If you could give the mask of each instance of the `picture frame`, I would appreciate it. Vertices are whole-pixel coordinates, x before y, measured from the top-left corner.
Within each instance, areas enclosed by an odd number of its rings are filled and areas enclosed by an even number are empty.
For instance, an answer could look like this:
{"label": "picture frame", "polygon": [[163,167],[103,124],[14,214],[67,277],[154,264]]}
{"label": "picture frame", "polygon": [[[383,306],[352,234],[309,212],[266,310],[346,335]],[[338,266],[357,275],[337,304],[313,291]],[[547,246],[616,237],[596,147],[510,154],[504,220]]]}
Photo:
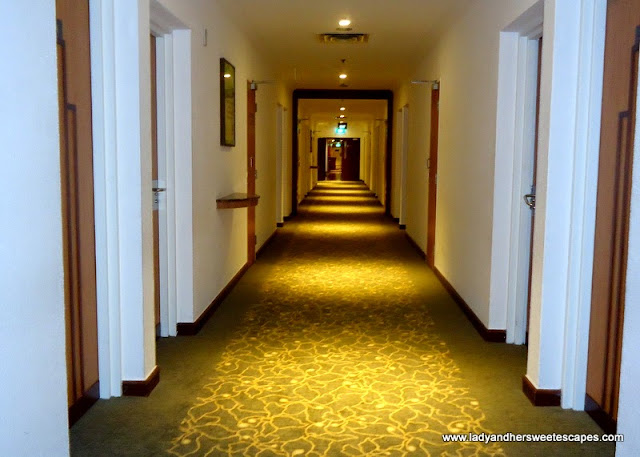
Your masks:
{"label": "picture frame", "polygon": [[235,91],[236,87],[235,78],[235,67],[228,61],[224,58],[220,58],[220,145],[234,147],[236,142],[235,115]]}

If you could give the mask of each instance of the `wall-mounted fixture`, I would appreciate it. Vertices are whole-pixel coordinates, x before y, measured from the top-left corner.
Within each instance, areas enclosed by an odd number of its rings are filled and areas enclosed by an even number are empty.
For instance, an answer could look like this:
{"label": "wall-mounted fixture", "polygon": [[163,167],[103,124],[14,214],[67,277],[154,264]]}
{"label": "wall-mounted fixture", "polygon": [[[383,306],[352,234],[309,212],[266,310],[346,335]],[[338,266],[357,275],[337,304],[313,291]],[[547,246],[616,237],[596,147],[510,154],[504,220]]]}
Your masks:
{"label": "wall-mounted fixture", "polygon": [[258,85],[267,84],[273,84],[277,81],[273,80],[261,80],[255,81],[257,80],[253,80],[250,82],[250,86],[251,90],[257,90],[258,86]]}
{"label": "wall-mounted fixture", "polygon": [[413,80],[412,79],[411,84],[432,84],[432,89],[436,90],[439,89],[440,80]]}

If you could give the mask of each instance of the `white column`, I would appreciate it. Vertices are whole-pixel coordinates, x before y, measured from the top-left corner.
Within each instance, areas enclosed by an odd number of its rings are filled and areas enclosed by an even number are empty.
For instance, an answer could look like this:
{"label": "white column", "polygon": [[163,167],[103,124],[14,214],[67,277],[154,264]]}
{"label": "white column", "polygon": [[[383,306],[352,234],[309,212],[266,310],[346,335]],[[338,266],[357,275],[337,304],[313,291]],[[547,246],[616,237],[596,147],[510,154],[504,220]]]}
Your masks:
{"label": "white column", "polygon": [[92,81],[94,140],[94,170],[96,193],[96,235],[98,294],[99,354],[101,388],[101,397],[121,395],[121,380],[145,380],[155,367],[155,336],[153,290],[153,260],[151,170],[150,107],[149,0],[91,0],[92,56]]}
{"label": "white column", "polygon": [[30,455],[65,456],[69,454],[67,411],[67,401],[61,207],[60,157],[56,49],[55,0],[35,0],[30,2],[0,1],[0,59],[5,65],[0,73],[0,137],[3,143],[0,155],[0,316],[0,387],[0,456]]}
{"label": "white column", "polygon": [[407,197],[408,175],[408,129],[409,109],[408,105],[404,105],[400,112],[399,142],[400,146],[398,151],[400,155],[400,203],[399,224],[404,225],[408,222],[406,221],[407,213]]}
{"label": "white column", "polygon": [[192,64],[191,51],[191,30],[173,30],[173,107],[175,166],[175,213],[176,271],[177,322],[194,322],[194,277],[193,228],[193,161],[192,138],[192,106],[191,73]]}
{"label": "white column", "polygon": [[276,188],[276,223],[283,223],[283,210],[282,206],[283,182],[282,175],[283,177],[283,161],[284,147],[283,138],[284,109],[282,105],[278,104],[276,108],[276,147],[275,156]]}
{"label": "white column", "polygon": [[539,127],[537,196],[534,241],[527,377],[538,388],[563,390],[562,407],[583,408],[586,377],[586,359],[593,251],[593,237],[598,156],[604,32],[604,0],[586,0],[579,2],[568,0],[548,0],[545,4]]}

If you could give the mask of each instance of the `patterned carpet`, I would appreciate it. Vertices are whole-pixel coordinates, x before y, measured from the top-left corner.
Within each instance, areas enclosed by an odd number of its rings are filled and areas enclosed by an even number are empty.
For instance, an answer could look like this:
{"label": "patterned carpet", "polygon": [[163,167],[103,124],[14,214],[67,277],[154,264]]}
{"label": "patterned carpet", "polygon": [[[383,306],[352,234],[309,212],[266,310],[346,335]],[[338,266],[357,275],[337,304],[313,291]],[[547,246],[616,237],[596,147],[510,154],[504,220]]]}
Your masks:
{"label": "patterned carpet", "polygon": [[614,456],[613,443],[572,444],[566,443],[443,443],[441,435],[448,432],[505,433],[602,433],[585,412],[533,407],[522,392],[522,376],[526,370],[526,347],[484,342],[395,224],[385,216],[375,197],[360,183],[333,182],[318,185],[299,208],[299,215],[285,224],[197,336],[157,339],[157,362],[161,369],[161,381],[148,398],[124,397],[98,401],[71,429],[71,456],[76,457],[153,456],[272,457],[467,456]]}
{"label": "patterned carpet", "polygon": [[500,446],[475,443],[443,443],[442,433],[489,432],[483,425],[485,417],[478,400],[472,396],[445,344],[433,331],[434,323],[400,258],[395,258],[392,236],[398,229],[392,224],[383,222],[383,209],[373,195],[360,183],[321,183],[302,204],[297,229],[280,254],[280,259],[259,291],[260,302],[251,308],[224,351],[202,393],[181,424],[181,435],[175,439],[169,452],[177,456],[207,455],[218,456],[320,456],[503,455]]}

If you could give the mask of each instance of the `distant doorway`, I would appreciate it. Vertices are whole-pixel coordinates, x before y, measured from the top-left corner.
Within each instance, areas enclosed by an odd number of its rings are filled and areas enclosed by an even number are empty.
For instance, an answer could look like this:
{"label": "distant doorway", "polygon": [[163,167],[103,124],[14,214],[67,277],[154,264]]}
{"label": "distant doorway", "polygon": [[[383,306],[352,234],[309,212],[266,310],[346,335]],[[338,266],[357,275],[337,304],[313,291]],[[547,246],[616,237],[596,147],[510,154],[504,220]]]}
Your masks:
{"label": "distant doorway", "polygon": [[318,140],[318,180],[339,181],[356,181],[360,180],[360,138],[322,138]]}
{"label": "distant doorway", "polygon": [[[392,129],[387,129],[386,125],[393,125],[393,92],[388,90],[348,90],[297,89],[293,91],[292,106],[292,123],[290,127],[292,144],[291,151],[291,165],[287,171],[291,177],[291,209],[290,216],[296,216],[300,198],[308,189],[307,173],[310,165],[307,160],[312,154],[301,154],[301,151],[313,152],[307,148],[308,128],[306,123],[309,119],[299,118],[299,107],[301,101],[310,100],[381,100],[387,103],[384,117],[375,119],[377,154],[375,176],[365,176],[374,191],[380,195],[387,215],[391,214],[392,149],[393,139]],[[347,176],[341,169],[341,179],[351,178],[360,179],[360,144],[347,152]],[[329,171],[327,166],[325,174],[327,180]],[[351,168],[351,163],[357,164]]]}

